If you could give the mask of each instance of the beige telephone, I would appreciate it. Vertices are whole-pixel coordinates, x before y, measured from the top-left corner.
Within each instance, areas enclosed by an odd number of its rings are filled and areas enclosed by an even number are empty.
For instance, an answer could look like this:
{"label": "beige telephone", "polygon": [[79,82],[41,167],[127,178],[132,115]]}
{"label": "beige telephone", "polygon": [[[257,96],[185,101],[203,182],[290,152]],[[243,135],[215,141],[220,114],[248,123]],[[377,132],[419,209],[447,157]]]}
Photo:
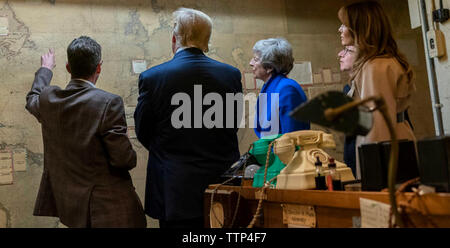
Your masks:
{"label": "beige telephone", "polygon": [[[331,157],[321,148],[335,148],[336,145],[332,135],[322,131],[304,130],[284,134],[284,135],[277,139],[274,145],[274,152],[286,166],[277,177],[276,189],[315,189],[315,167],[316,157],[318,157],[322,163],[325,175],[329,174],[328,167],[328,159]],[[335,160],[337,171],[340,173],[342,182],[355,180],[351,170],[343,163]]]}

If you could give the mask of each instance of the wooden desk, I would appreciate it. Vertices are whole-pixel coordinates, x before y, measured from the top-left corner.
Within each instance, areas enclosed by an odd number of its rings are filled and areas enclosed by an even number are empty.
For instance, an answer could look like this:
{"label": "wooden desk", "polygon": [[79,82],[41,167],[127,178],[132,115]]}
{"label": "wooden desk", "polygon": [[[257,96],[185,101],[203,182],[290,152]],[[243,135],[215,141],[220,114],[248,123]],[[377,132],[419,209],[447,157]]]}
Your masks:
{"label": "wooden desk", "polygon": [[[313,206],[316,218],[316,223],[315,227],[322,228],[352,228],[360,219],[360,198],[370,199],[389,204],[389,199],[388,192],[338,191],[300,190],[286,190],[268,189],[263,205],[262,215],[256,223],[254,227],[276,228],[283,228],[289,225],[283,223],[283,204],[288,204]],[[399,205],[406,204],[410,207],[406,208],[406,217],[411,221],[406,221],[407,227],[450,227],[450,193],[435,193],[418,196],[413,193],[403,193],[396,196]],[[214,194],[214,201],[215,209],[223,208],[223,218],[225,223],[225,227],[230,227],[234,214],[239,199],[239,207],[232,227],[246,227],[250,222],[256,210],[259,198],[256,198],[255,193],[261,189],[248,186],[220,186],[218,190]],[[210,185],[204,195],[205,223],[205,227],[210,227],[210,218],[211,194],[213,190],[218,185]],[[213,214],[220,215],[221,211],[217,211]],[[218,226],[213,223],[213,226]]]}

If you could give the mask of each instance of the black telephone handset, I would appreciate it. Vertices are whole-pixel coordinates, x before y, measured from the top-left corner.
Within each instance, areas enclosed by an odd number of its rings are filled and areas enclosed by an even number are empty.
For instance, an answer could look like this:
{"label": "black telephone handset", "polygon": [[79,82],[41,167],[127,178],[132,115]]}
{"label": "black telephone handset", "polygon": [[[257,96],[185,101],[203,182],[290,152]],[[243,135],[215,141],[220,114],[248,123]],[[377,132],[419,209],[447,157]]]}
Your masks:
{"label": "black telephone handset", "polygon": [[236,180],[232,180],[231,183],[233,185],[240,185],[241,180],[244,176],[245,168],[250,165],[259,165],[256,159],[253,155],[248,152],[240,156],[239,160],[234,163],[221,177],[222,181],[226,181],[230,179],[231,178],[236,178]]}
{"label": "black telephone handset", "polygon": [[247,152],[240,157],[239,160],[234,163],[224,174],[225,175],[235,176],[244,174],[243,173],[244,167],[251,164],[258,164],[255,157],[251,154]]}

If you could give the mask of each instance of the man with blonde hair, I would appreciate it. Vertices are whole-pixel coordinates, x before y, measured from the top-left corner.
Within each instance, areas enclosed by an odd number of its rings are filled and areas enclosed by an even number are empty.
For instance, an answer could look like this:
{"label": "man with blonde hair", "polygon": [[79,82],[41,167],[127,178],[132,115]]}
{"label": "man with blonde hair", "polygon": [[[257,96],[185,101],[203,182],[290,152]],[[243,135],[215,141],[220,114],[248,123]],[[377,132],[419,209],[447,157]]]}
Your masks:
{"label": "man with blonde hair", "polygon": [[211,35],[212,27],[212,21],[210,17],[202,12],[192,9],[181,8],[174,12],[175,21],[173,34],[172,41],[172,48],[174,53],[176,53],[177,49],[181,47],[195,47],[200,49],[205,52],[209,52],[208,43]]}
{"label": "man with blonde hair", "polygon": [[[151,217],[159,220],[160,228],[200,228],[204,226],[203,211],[203,193],[209,184],[218,182],[219,178],[239,157],[237,134],[238,125],[227,125],[231,123],[237,123],[237,111],[229,115],[224,98],[230,94],[242,93],[241,74],[238,69],[205,56],[204,52],[207,52],[212,29],[212,22],[210,17],[200,11],[185,8],[181,8],[174,12],[174,28],[172,38],[173,59],[160,65],[155,66],[142,73],[139,78],[139,93],[138,104],[134,114],[137,138],[149,151],[144,212]],[[215,110],[213,115],[206,109],[210,106]]]}

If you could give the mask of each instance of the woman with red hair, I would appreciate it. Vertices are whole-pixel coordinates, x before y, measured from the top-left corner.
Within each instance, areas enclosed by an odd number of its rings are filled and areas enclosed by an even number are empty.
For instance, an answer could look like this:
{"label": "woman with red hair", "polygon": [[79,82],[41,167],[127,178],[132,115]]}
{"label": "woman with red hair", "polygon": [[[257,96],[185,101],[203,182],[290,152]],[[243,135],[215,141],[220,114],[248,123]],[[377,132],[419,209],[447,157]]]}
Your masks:
{"label": "woman with red hair", "polygon": [[[415,90],[415,86],[412,80],[413,74],[410,66],[405,57],[401,54],[393,37],[391,25],[387,16],[379,3],[372,1],[365,1],[346,5],[339,10],[338,16],[342,24],[339,29],[342,46],[354,46],[358,51],[350,74],[353,82],[353,96],[355,100],[365,99],[372,96],[382,96],[386,102],[388,114],[394,126],[398,139],[416,140],[411,127],[405,119],[405,111],[409,108],[412,94]],[[376,110],[373,114],[373,126],[370,132],[365,136],[357,136],[356,147],[362,144],[391,140],[390,134],[381,113]],[[358,154],[357,152],[357,178],[361,179]],[[366,107],[373,108],[373,104],[369,103]]]}

